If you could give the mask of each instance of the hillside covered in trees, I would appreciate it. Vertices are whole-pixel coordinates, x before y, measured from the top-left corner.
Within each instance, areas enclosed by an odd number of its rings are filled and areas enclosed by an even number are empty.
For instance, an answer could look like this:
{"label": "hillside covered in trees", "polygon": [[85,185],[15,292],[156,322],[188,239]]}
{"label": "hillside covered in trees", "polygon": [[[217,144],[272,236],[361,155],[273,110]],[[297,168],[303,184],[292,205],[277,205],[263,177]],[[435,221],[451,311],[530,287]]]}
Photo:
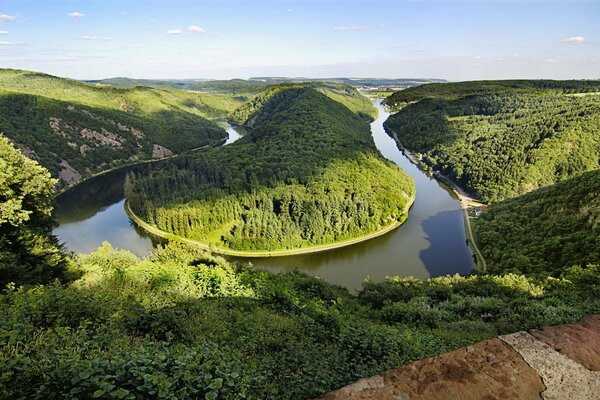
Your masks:
{"label": "hillside covered in trees", "polygon": [[[0,131],[19,147],[22,152],[50,170],[61,186],[73,183],[92,174],[121,165],[149,159],[156,159],[201,147],[220,145],[228,135],[213,120],[227,120],[240,124],[267,98],[280,91],[293,86],[310,86],[359,113],[373,117],[376,113],[371,104],[351,86],[321,82],[279,85],[256,81],[235,80],[205,82],[200,86],[178,84],[180,81],[162,81],[121,79],[109,80],[115,87],[100,83],[86,83],[28,71],[0,69]],[[243,104],[242,109],[234,113]]]}
{"label": "hillside covered in trees", "polygon": [[217,246],[238,250],[272,250],[296,248],[331,243],[371,233],[403,220],[414,192],[413,182],[399,167],[383,158],[378,152],[371,137],[368,122],[359,110],[356,114],[346,107],[310,87],[280,88],[261,103],[251,100],[245,125],[252,129],[245,137],[224,148],[212,149],[170,160],[148,168],[147,173],[130,175],[126,188],[128,200],[134,212],[161,230]]}
{"label": "hillside covered in trees", "polygon": [[147,88],[117,89],[94,86],[75,81],[32,72],[13,70],[0,70],[0,130],[26,154],[48,168],[54,176],[60,178],[62,185],[72,183],[90,174],[135,161],[162,157],[194,148],[221,143],[228,136],[225,131],[207,118],[224,117],[240,103],[230,96],[178,92]]}
{"label": "hillside covered in trees", "polygon": [[503,273],[510,272],[530,274],[559,276],[564,270],[565,266],[594,264],[600,260],[600,171],[596,170],[560,182],[554,185],[536,190],[530,193],[494,204],[484,212],[474,221],[474,231],[477,243],[488,263],[489,271],[493,273]]}
{"label": "hillside covered in trees", "polygon": [[[49,229],[32,229],[32,223],[41,227],[51,222],[53,183],[46,171],[35,162],[27,159],[3,139],[0,143],[0,163],[5,174],[0,174],[0,268],[2,278],[0,295],[0,397],[36,399],[61,398],[172,399],[306,399],[410,361],[434,355],[496,335],[572,321],[586,315],[600,312],[600,300],[596,294],[600,277],[598,266],[566,268],[557,279],[510,274],[499,276],[440,277],[428,280],[395,277],[380,283],[367,282],[358,294],[298,272],[276,274],[230,263],[198,249],[171,243],[144,260],[106,244],[90,255],[67,256],[57,247]],[[20,273],[7,276],[9,268]],[[302,92],[323,99],[320,94]]]}
{"label": "hillside covered in trees", "polygon": [[429,84],[397,92],[387,98],[386,103],[391,109],[400,109],[386,121],[386,129],[391,133],[395,133],[403,146],[422,155],[422,162],[426,168],[437,170],[452,178],[468,191],[484,201],[492,202],[516,196],[599,167],[600,137],[600,81],[534,81],[493,81]]}

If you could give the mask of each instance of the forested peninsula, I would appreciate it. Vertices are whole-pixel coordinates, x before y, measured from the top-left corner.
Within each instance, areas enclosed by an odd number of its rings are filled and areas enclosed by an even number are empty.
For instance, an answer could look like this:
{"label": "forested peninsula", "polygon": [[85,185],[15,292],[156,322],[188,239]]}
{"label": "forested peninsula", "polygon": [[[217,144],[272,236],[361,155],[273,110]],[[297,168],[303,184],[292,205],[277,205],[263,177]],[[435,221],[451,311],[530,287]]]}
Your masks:
{"label": "forested peninsula", "polygon": [[250,110],[244,124],[250,131],[245,137],[228,146],[175,158],[147,168],[145,172],[130,175],[126,184],[126,196],[134,213],[163,231],[220,248],[242,251],[293,249],[333,243],[373,233],[403,221],[415,194],[413,181],[400,168],[380,155],[373,143],[365,113],[356,113],[309,86],[279,88],[276,93],[270,93],[264,101],[253,100],[245,109]]}
{"label": "forested peninsula", "polygon": [[396,135],[401,144],[420,157],[422,166],[431,170],[436,170],[448,176],[473,195],[487,203],[517,196],[599,167],[600,141],[600,81],[557,81],[533,80],[529,81],[492,81],[449,83],[433,83],[396,92],[386,99],[387,106],[398,111],[389,118],[385,125],[389,132]]}

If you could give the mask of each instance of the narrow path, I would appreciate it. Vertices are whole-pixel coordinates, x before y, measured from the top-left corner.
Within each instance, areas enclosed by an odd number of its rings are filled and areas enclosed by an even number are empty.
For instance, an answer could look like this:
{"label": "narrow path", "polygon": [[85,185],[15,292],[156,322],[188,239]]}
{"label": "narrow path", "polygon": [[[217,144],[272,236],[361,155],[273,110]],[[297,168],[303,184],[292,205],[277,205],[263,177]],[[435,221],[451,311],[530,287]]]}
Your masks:
{"label": "narrow path", "polygon": [[250,258],[287,256],[293,255],[310,254],[341,248],[369,240],[383,235],[393,230],[398,227],[405,221],[408,216],[408,212],[416,197],[412,196],[405,208],[402,221],[396,221],[390,225],[380,230],[367,235],[330,244],[309,247],[296,249],[268,251],[240,251],[216,247],[211,245],[163,231],[152,225],[146,222],[134,213],[131,209],[127,200],[125,203],[125,211],[136,224],[143,229],[156,236],[169,240],[177,241],[197,246],[211,252],[230,256]]}

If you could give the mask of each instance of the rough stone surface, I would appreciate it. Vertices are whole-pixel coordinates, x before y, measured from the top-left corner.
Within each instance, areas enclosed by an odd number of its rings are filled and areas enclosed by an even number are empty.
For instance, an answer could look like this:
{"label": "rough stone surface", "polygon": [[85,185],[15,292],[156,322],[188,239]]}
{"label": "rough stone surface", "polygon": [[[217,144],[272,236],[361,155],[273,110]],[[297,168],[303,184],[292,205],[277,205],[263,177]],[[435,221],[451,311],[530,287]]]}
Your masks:
{"label": "rough stone surface", "polygon": [[69,164],[66,160],[61,160],[61,164],[62,169],[58,173],[59,179],[69,184],[76,182],[82,178],[81,174],[75,169],[71,166]]}
{"label": "rough stone surface", "polygon": [[600,372],[591,371],[583,366],[555,350],[547,344],[537,339],[527,332],[519,332],[514,334],[503,336],[499,338],[508,344],[518,352],[528,364],[538,372],[547,388],[542,394],[544,400],[600,400]]}
{"label": "rough stone surface", "polygon": [[588,369],[594,371],[600,371],[600,315],[595,315],[586,318],[576,323],[549,327],[546,327],[540,330],[532,330],[531,334],[565,356],[581,364]]}
{"label": "rough stone surface", "polygon": [[433,400],[440,399],[459,399],[463,400],[478,399],[492,400],[497,399],[541,399],[540,394],[545,388],[539,376],[523,359],[515,350],[505,343],[497,339],[492,339],[434,357],[418,361],[387,372],[378,376],[362,380],[338,390],[321,396],[321,400],[360,400],[365,399],[398,400],[421,399]]}
{"label": "rough stone surface", "polygon": [[153,144],[152,157],[155,158],[159,158],[157,159],[168,157],[173,155],[174,153],[170,150],[167,148],[157,144]]}

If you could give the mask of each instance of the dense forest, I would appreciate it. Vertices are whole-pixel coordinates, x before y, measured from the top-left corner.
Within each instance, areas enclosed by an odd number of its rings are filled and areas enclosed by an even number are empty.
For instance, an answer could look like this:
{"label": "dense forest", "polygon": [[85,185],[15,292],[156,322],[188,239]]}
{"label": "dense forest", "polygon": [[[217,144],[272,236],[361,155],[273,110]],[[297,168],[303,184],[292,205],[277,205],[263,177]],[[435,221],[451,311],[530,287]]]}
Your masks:
{"label": "dense forest", "polygon": [[426,168],[440,171],[453,179],[468,191],[484,201],[492,202],[516,196],[599,167],[600,137],[600,81],[485,81],[426,85],[397,92],[385,99],[389,107],[400,107],[400,111],[390,117],[385,125],[389,133],[396,134],[401,144],[410,150],[421,154],[423,164]]}
{"label": "dense forest", "polygon": [[265,82],[240,80],[199,82],[195,81],[162,81],[120,79],[108,80],[104,83],[86,83],[28,71],[0,69],[0,131],[9,138],[29,157],[38,161],[59,179],[59,186],[70,184],[92,174],[118,166],[143,160],[160,158],[202,147],[220,145],[228,135],[213,120],[227,120],[240,124],[269,97],[286,88],[310,86],[367,118],[375,117],[375,109],[357,90],[347,85],[322,82],[291,84],[270,84]]}
{"label": "dense forest", "polygon": [[118,89],[99,87],[43,74],[12,70],[0,70],[0,131],[18,145],[23,152],[49,169],[54,176],[60,178],[62,185],[75,182],[81,178],[112,167],[145,159],[158,158],[195,148],[222,143],[228,135],[225,131],[207,118],[224,117],[244,100],[236,101],[233,97],[168,91],[148,88]]}
{"label": "dense forest", "polygon": [[398,167],[379,155],[372,139],[367,121],[358,109],[356,114],[346,107],[310,87],[279,88],[275,93],[269,93],[264,102],[251,101],[245,125],[252,128],[245,137],[223,148],[212,149],[169,160],[149,167],[146,173],[131,174],[126,185],[126,195],[134,212],[163,231],[234,250],[269,250],[286,249],[331,243],[374,232],[406,218],[406,209],[414,194],[414,186],[411,179]]}
{"label": "dense forest", "polygon": [[[427,357],[504,333],[573,321],[583,316],[600,312],[600,300],[597,295],[600,278],[598,266],[566,267],[557,278],[531,277],[514,274],[424,279],[392,278],[380,283],[366,282],[358,294],[298,272],[276,274],[230,263],[198,249],[172,243],[144,260],[106,244],[90,255],[65,256],[48,230],[31,228],[51,224],[53,182],[47,171],[21,154],[4,139],[0,141],[0,160],[4,174],[0,174],[0,228],[2,282],[0,295],[0,397],[20,399],[76,398],[157,399],[306,399],[410,361]],[[19,273],[5,275],[11,269]]]}
{"label": "dense forest", "polygon": [[581,175],[512,199],[505,200],[491,206],[474,221],[474,231],[477,243],[488,263],[489,271],[493,273],[506,272],[558,276],[563,272],[565,266],[597,263],[600,259],[600,171],[596,170]]}

